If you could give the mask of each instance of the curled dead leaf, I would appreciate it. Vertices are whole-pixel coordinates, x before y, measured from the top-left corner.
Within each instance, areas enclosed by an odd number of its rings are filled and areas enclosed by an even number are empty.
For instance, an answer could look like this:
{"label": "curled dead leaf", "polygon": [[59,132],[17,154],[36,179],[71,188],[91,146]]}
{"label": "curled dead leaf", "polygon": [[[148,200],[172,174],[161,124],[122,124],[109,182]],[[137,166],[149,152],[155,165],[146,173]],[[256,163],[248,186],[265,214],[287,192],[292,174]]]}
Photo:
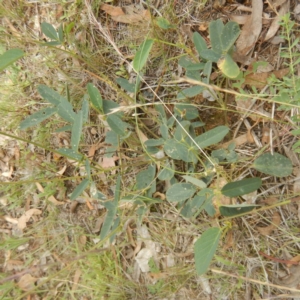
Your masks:
{"label": "curled dead leaf", "polygon": [[274,74],[277,79],[281,79],[286,75],[289,73],[289,68],[283,68],[285,69],[277,70],[269,72],[251,73],[246,75],[245,78],[244,84],[246,85],[250,85],[251,87],[262,88],[268,84],[268,80],[271,75]]}
{"label": "curled dead leaf", "polygon": [[274,197],[269,197],[265,199],[263,199],[258,201],[257,204],[268,205],[272,205],[278,202],[278,198]]}
{"label": "curled dead leaf", "polygon": [[165,194],[159,192],[155,192],[153,196],[155,199],[157,197],[161,199],[161,200],[165,200],[166,198]]}
{"label": "curled dead leaf", "polygon": [[151,19],[151,15],[149,11],[150,10],[146,10],[141,6],[136,5],[132,5],[126,6],[121,8],[121,7],[112,6],[107,4],[101,4],[101,9],[105,11],[107,14],[111,15],[112,19],[117,22],[131,24],[135,24],[141,22],[150,21]]}
{"label": "curled dead leaf", "polygon": [[34,277],[29,274],[24,274],[20,279],[18,283],[19,288],[24,291],[29,291],[34,289],[35,287],[35,283],[37,280],[38,279]]}
{"label": "curled dead leaf", "polygon": [[32,208],[34,209],[30,209],[23,214],[18,220],[18,227],[19,229],[23,229],[26,228],[26,224],[30,219],[33,215],[38,215],[42,213],[42,211],[38,209]]}
{"label": "curled dead leaf", "polygon": [[122,15],[126,15],[125,14],[121,7],[118,7],[106,4],[102,4],[100,7],[102,11],[103,10],[104,11],[111,16],[114,17]]}
{"label": "curled dead leaf", "polygon": [[263,227],[257,227],[258,232],[263,235],[267,236],[271,234],[280,224],[281,220],[280,214],[277,212],[276,211],[273,215],[271,224],[269,226]]}
{"label": "curled dead leaf", "polygon": [[[48,197],[48,201],[49,201],[55,205],[62,205],[65,203],[57,200],[56,199],[53,195]],[[44,192],[44,189],[40,183],[36,182],[35,184],[36,184],[38,190],[42,193]]]}

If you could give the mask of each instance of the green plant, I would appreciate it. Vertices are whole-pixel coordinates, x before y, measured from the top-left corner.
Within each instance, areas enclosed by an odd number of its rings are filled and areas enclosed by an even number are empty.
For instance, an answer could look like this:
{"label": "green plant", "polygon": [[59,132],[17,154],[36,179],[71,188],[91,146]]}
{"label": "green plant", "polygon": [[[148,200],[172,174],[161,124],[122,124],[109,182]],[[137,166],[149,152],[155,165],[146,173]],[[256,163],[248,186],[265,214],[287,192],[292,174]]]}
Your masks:
{"label": "green plant", "polygon": [[[283,29],[283,33],[280,37],[286,41],[286,46],[283,46],[279,55],[286,60],[284,64],[289,68],[289,74],[285,76],[280,80],[273,76],[270,78],[269,83],[271,87],[271,93],[274,95],[273,100],[280,105],[277,110],[292,111],[292,119],[295,123],[299,123],[299,114],[298,110],[300,105],[299,97],[300,99],[300,79],[298,75],[296,75],[297,70],[300,60],[300,56],[298,48],[299,41],[299,37],[293,38],[294,33],[295,21],[291,20],[292,19],[289,13],[283,16],[280,24]],[[292,148],[296,153],[300,153],[300,142],[299,140],[294,143]],[[299,136],[300,130],[297,128],[293,130],[290,132],[295,136]]]}
{"label": "green plant", "polygon": [[[141,217],[147,208],[147,204],[160,203],[162,199],[154,198],[154,194],[158,183],[163,181],[168,182],[169,187],[166,191],[166,197],[169,202],[174,204],[184,218],[196,219],[203,210],[211,217],[215,215],[215,207],[212,199],[217,195],[223,195],[229,197],[238,197],[255,191],[261,187],[262,183],[260,177],[246,178],[228,178],[229,182],[223,188],[210,186],[214,177],[222,177],[221,165],[229,168],[239,160],[234,145],[230,145],[228,149],[211,151],[211,147],[221,142],[226,136],[230,129],[226,126],[218,126],[200,134],[196,133],[205,125],[201,122],[198,109],[188,103],[178,103],[174,105],[174,111],[168,118],[166,112],[167,108],[164,102],[155,106],[157,114],[156,124],[159,130],[155,133],[156,137],[141,143],[150,160],[144,162],[148,166],[136,175],[133,196],[123,197],[121,189],[121,171],[116,177],[116,185],[113,201],[106,201],[105,195],[98,190],[93,175],[93,165],[89,160],[80,150],[80,143],[83,127],[88,121],[89,103],[87,99],[87,95],[83,95],[81,109],[76,112],[70,101],[45,85],[39,85],[38,90],[40,95],[52,105],[31,115],[20,124],[20,128],[24,130],[40,123],[55,114],[59,115],[67,125],[58,130],[71,132],[71,147],[55,150],[61,154],[79,162],[84,165],[86,176],[71,194],[70,199],[74,200],[90,185],[90,196],[97,199],[107,210],[106,216],[100,232],[100,239],[104,240],[108,236],[113,240],[121,220],[118,210],[120,200],[132,201],[138,207],[137,214]],[[206,83],[208,82],[213,62],[217,62],[220,69],[227,77],[234,78],[239,74],[239,70],[231,57],[231,51],[239,32],[237,24],[229,21],[225,26],[218,20],[211,23],[210,30],[212,49],[208,49],[204,41],[198,33],[194,34],[194,42],[200,56],[207,61],[203,63],[191,63],[185,57],[179,61],[187,70],[187,76],[198,79],[202,69]],[[110,156],[132,135],[132,127],[117,102],[103,99],[99,91],[93,84],[89,83],[87,89],[92,106],[100,115],[104,124],[109,130],[104,141],[111,146],[106,151],[105,155]],[[219,226],[206,230],[195,244],[195,253],[196,269],[199,275],[205,273],[216,250],[222,234],[228,228]],[[289,176],[292,172],[292,164],[290,160],[278,153],[273,154],[265,153],[255,159],[251,167],[261,172],[278,177]],[[144,80],[141,73],[148,59],[154,40],[148,38],[141,46],[135,56],[132,65],[138,76],[136,83],[132,84],[126,79],[117,79],[117,83],[127,91],[134,94],[133,102],[136,100],[140,82]],[[257,205],[246,205],[242,203],[234,205],[222,205],[218,207],[222,216],[233,217],[254,210]],[[54,31],[47,26],[50,35],[55,40]],[[157,172],[158,161],[162,162],[162,168]],[[184,166],[184,171],[177,166],[180,161]],[[198,94],[202,87],[197,86],[194,90]],[[181,93],[190,95],[194,95],[186,90]],[[135,120],[138,127],[137,116]]]}
{"label": "green plant", "polygon": [[[232,59],[233,46],[240,33],[240,30],[238,24],[230,21],[225,26],[220,19],[209,23],[209,32],[211,45],[211,49],[208,49],[205,41],[201,35],[196,31],[193,35],[193,41],[196,49],[201,60],[201,62],[196,62],[193,60],[184,56],[179,60],[179,65],[186,69],[186,77],[209,84],[209,80],[212,70],[213,63],[217,63],[218,67],[225,76],[232,79],[238,77],[240,73],[239,67]],[[184,89],[177,95],[177,99],[179,100],[193,97],[205,90],[204,87],[199,85]],[[214,100],[216,96],[213,90],[209,90],[209,92]]]}

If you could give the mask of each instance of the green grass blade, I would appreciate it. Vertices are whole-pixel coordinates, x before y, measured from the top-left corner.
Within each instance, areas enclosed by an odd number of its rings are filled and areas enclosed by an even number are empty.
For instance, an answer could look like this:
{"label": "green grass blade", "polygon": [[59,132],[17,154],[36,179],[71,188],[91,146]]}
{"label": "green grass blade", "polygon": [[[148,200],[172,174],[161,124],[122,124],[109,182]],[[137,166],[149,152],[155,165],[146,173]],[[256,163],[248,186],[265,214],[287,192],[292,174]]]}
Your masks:
{"label": "green grass blade", "polygon": [[0,56],[0,71],[1,71],[5,68],[19,59],[24,56],[25,53],[22,50],[18,49],[11,49],[7,51]]}
{"label": "green grass blade", "polygon": [[205,231],[201,236],[196,242],[194,246],[194,247],[196,270],[199,276],[200,275],[205,274],[208,269],[211,261],[215,253],[220,239],[221,233],[222,232],[220,228],[212,227]]}

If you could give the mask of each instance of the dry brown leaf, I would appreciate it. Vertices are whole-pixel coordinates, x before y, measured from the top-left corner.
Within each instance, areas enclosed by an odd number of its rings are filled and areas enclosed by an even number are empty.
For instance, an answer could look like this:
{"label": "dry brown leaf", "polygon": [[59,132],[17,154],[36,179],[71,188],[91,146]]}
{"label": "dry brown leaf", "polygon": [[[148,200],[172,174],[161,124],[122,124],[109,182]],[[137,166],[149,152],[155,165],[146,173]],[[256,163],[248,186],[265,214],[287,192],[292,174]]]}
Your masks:
{"label": "dry brown leaf", "polygon": [[248,15],[231,15],[230,17],[231,21],[233,21],[241,25],[244,25],[246,23],[250,16]]}
{"label": "dry brown leaf", "polygon": [[261,32],[262,26],[263,1],[259,0],[252,0],[252,12],[251,16],[247,21],[243,27],[242,31],[236,43],[237,50],[237,54],[246,56],[255,45],[256,42]]}
{"label": "dry brown leaf", "polygon": [[10,259],[6,261],[4,266],[2,267],[4,267],[6,271],[21,271],[24,267],[24,261],[20,260],[14,260]]}
{"label": "dry brown leaf", "polygon": [[236,102],[236,106],[237,110],[243,112],[243,113],[250,112],[249,116],[253,121],[258,122],[262,120],[262,116],[267,116],[265,117],[271,118],[271,114],[266,111],[261,107],[263,106],[258,107],[255,105],[253,104],[257,101],[254,99],[249,99],[251,98],[244,99],[240,99],[236,98],[235,100]]}
{"label": "dry brown leaf", "polygon": [[272,205],[278,202],[278,198],[274,197],[268,197],[268,198],[260,200],[258,203],[258,204],[271,205]]}
{"label": "dry brown leaf", "polygon": [[262,136],[261,141],[262,145],[266,145],[269,144],[270,140],[270,128],[268,126],[264,126],[262,130]]}
{"label": "dry brown leaf", "polygon": [[18,224],[18,220],[9,216],[5,215],[4,218],[7,222],[17,225],[15,224]]}
{"label": "dry brown leaf", "polygon": [[38,279],[33,277],[29,274],[24,274],[20,279],[18,283],[19,288],[24,291],[29,291],[34,289],[35,287],[35,283],[37,280]]}
{"label": "dry brown leaf", "polygon": [[228,148],[229,145],[233,143],[234,143],[236,147],[240,146],[248,142],[247,135],[248,134],[244,134],[242,135],[237,137],[227,142],[222,144],[217,147],[218,149],[221,148]]}
{"label": "dry brown leaf", "polygon": [[233,236],[233,231],[231,228],[226,235],[225,243],[223,247],[223,250],[226,250],[230,248],[233,248],[235,244]]}
{"label": "dry brown leaf", "polygon": [[250,85],[250,86],[258,88],[262,88],[268,84],[268,78],[273,74],[274,74],[276,78],[281,79],[286,75],[289,73],[289,68],[284,68],[284,69],[272,71],[271,72],[251,73],[246,75],[244,84]]}
{"label": "dry brown leaf", "polygon": [[66,163],[62,168],[62,169],[57,172],[56,173],[56,174],[61,175],[63,175],[67,167]]}
{"label": "dry brown leaf", "polygon": [[[297,255],[289,259],[290,260],[288,261],[295,262],[299,263],[300,261],[300,254],[298,255]],[[293,266],[293,264],[289,264],[289,263],[285,265],[289,268]]]}
{"label": "dry brown leaf", "polygon": [[86,206],[87,206],[89,210],[94,210],[95,209],[87,198],[85,199],[86,201]]}
{"label": "dry brown leaf", "polygon": [[12,175],[13,171],[14,171],[12,166],[10,166],[9,170],[4,172],[3,171],[1,175],[4,177],[11,178],[12,178]]}
{"label": "dry brown leaf", "polygon": [[166,199],[166,195],[162,193],[158,192],[155,192],[153,195],[154,198],[159,197],[161,200],[165,200]]}
{"label": "dry brown leaf", "polygon": [[138,128],[140,127],[136,127],[136,132],[141,142],[144,143],[148,140],[148,137]]}
{"label": "dry brown leaf", "polygon": [[125,14],[121,7],[118,7],[106,4],[102,4],[100,7],[100,9],[105,11],[105,12],[113,17],[119,16],[121,15],[125,15]]}
{"label": "dry brown leaf", "polygon": [[300,19],[300,3],[299,3],[295,6],[294,11],[294,15],[295,19],[299,21]]}
{"label": "dry brown leaf", "polygon": [[272,22],[271,26],[270,26],[266,35],[264,41],[266,41],[274,37],[280,26],[279,23],[281,20],[283,15],[285,15],[289,10],[290,5],[290,1],[289,0],[282,4],[282,5],[278,12],[277,16],[276,16]]}
{"label": "dry brown leaf", "polygon": [[273,276],[271,276],[273,282],[282,286],[294,288],[296,288],[300,282],[300,265],[295,266],[294,264],[290,269],[290,274],[285,277],[280,279]]}
{"label": "dry brown leaf", "polygon": [[247,132],[247,142],[250,143],[255,143],[255,142],[254,138],[252,134],[252,130],[250,129],[248,129]]}
{"label": "dry brown leaf", "polygon": [[39,215],[43,212],[42,211],[38,209],[32,208],[25,212],[18,220],[18,227],[19,229],[23,229],[26,228],[26,224],[30,219],[33,215]]}
{"label": "dry brown leaf", "polygon": [[80,269],[76,269],[73,279],[72,291],[75,291],[76,290],[78,285],[79,279],[82,273]]}
{"label": "dry brown leaf", "polygon": [[260,234],[267,236],[271,234],[280,224],[281,220],[280,214],[277,212],[276,211],[273,215],[272,219],[272,223],[268,226],[264,227],[257,227],[257,231],[258,230]]}
{"label": "dry brown leaf", "polygon": [[[59,201],[52,195],[53,196],[49,196],[47,200],[54,204],[55,205],[62,205],[65,203],[60,201]],[[42,193],[44,192],[44,189],[40,183],[36,182],[37,189]]]}
{"label": "dry brown leaf", "polygon": [[101,5],[101,9],[105,11],[110,15],[111,15],[113,20],[117,22],[129,24],[135,24],[140,22],[149,21],[151,20],[151,16],[149,10],[145,10],[142,6],[132,5],[126,6],[122,8],[109,5],[105,4]]}
{"label": "dry brown leaf", "polygon": [[99,163],[104,169],[111,168],[115,167],[115,161],[117,160],[115,156],[111,157],[102,157],[100,161],[99,162]]}
{"label": "dry brown leaf", "polygon": [[96,151],[102,146],[104,145],[101,143],[97,144],[94,144],[90,146],[88,153],[88,156],[91,160],[94,156]]}

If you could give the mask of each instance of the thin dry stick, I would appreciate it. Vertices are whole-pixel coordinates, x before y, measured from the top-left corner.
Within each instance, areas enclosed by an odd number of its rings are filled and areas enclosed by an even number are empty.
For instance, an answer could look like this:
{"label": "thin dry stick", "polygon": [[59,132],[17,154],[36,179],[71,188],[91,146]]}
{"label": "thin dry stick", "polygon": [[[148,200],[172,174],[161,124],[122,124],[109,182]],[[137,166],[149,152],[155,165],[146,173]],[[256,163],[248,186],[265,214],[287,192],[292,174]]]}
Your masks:
{"label": "thin dry stick", "polygon": [[267,286],[272,287],[283,290],[287,290],[293,292],[300,292],[300,290],[299,289],[291,288],[274,284],[257,280],[233,274],[219,270],[215,269],[211,269],[211,270],[213,273],[220,274],[228,276],[235,278],[240,279],[253,283]]}

